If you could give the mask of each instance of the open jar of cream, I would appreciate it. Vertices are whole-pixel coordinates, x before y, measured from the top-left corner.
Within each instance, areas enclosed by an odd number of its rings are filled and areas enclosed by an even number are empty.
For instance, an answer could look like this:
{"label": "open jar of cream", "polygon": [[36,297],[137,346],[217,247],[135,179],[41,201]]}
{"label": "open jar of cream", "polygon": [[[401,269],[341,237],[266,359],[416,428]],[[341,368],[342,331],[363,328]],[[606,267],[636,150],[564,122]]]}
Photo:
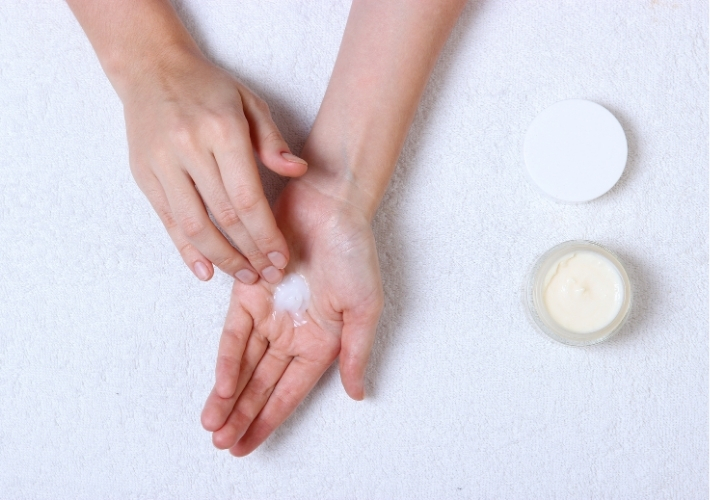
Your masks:
{"label": "open jar of cream", "polygon": [[540,257],[531,271],[525,287],[525,301],[528,312],[535,326],[546,335],[555,340],[569,345],[580,346],[592,345],[606,340],[619,331],[628,317],[631,304],[631,286],[627,273],[618,258],[606,248],[588,241],[578,240],[563,243],[554,247]]}

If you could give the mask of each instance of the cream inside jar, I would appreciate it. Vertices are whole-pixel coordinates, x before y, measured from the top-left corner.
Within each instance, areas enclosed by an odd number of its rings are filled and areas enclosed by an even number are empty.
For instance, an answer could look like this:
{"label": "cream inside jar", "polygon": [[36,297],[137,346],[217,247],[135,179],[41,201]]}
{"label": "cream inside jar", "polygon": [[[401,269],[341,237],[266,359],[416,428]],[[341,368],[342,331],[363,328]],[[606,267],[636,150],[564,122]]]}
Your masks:
{"label": "cream inside jar", "polygon": [[527,307],[534,324],[544,333],[555,340],[571,345],[590,345],[606,340],[619,330],[627,318],[631,302],[631,289],[628,275],[618,258],[602,246],[586,241],[570,241],[557,246],[544,254],[536,263],[530,275],[527,286]]}

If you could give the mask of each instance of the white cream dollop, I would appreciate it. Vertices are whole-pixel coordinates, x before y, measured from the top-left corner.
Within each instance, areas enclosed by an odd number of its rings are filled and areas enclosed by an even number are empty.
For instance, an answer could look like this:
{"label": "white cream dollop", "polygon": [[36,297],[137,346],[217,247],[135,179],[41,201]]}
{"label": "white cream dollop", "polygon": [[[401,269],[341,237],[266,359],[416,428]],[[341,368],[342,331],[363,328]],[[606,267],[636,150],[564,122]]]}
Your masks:
{"label": "white cream dollop", "polygon": [[310,299],[310,291],[307,283],[302,275],[295,273],[289,273],[276,288],[274,294],[273,299],[275,312],[287,312],[293,320],[295,326],[300,326],[306,323],[305,312],[308,307]]}
{"label": "white cream dollop", "polygon": [[543,289],[544,304],[551,318],[561,326],[570,331],[582,334],[598,331],[611,323],[620,311],[624,298],[624,285],[621,277],[612,262],[600,254],[589,251],[576,251],[563,256],[552,267],[546,276]]}

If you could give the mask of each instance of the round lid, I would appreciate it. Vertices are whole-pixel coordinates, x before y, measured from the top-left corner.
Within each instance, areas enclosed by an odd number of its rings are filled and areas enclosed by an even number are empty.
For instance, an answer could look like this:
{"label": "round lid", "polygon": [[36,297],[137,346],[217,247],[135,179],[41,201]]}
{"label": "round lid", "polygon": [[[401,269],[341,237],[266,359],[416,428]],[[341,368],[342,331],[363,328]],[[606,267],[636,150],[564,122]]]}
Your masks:
{"label": "round lid", "polygon": [[534,119],[526,134],[523,147],[525,164],[530,178],[543,192],[559,200],[567,202],[586,202],[601,196],[614,186],[622,174],[627,161],[627,141],[620,123],[607,109],[596,103],[579,99],[573,99],[558,102],[547,108]]}

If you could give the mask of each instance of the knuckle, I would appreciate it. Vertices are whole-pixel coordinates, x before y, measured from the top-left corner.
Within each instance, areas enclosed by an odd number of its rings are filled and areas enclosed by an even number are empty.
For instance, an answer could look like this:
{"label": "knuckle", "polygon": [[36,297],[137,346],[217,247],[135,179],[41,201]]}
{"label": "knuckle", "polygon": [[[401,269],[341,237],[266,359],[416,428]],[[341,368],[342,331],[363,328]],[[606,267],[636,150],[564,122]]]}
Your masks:
{"label": "knuckle", "polygon": [[270,384],[259,378],[253,378],[249,384],[250,385],[249,392],[260,399],[267,397],[270,393],[272,388]]}
{"label": "knuckle", "polygon": [[243,258],[235,250],[234,255],[230,255],[225,257],[219,258],[214,260],[213,263],[222,270],[229,274],[233,274],[233,270],[240,268],[242,266]]}
{"label": "knuckle", "polygon": [[157,209],[158,216],[163,222],[165,227],[170,230],[174,229],[178,225],[172,213],[169,209],[162,207]]}
{"label": "knuckle", "polygon": [[254,367],[255,369],[255,364],[247,360],[243,362],[240,362],[239,372],[239,376],[240,378],[249,374],[253,373]]}
{"label": "knuckle", "polygon": [[[233,339],[239,339],[244,336],[242,332],[239,328],[235,327],[232,325],[225,325],[222,331],[223,337]],[[221,354],[221,356],[230,357],[230,355],[225,354]]]}
{"label": "knuckle", "polygon": [[[248,251],[244,251],[243,255],[248,261],[254,264],[258,268],[263,267],[260,265],[264,259],[263,254],[257,249],[249,249]],[[262,266],[267,268],[267,265]]]}
{"label": "knuckle", "polygon": [[182,150],[193,151],[198,149],[198,139],[192,128],[186,122],[179,122],[174,124],[170,132],[171,142],[178,148]]}
{"label": "knuckle", "polygon": [[262,226],[258,228],[257,232],[249,233],[249,236],[257,248],[251,251],[258,255],[264,254],[273,250],[278,250],[283,246],[285,246],[285,242],[281,238],[278,228],[270,230]]}
{"label": "knuckle", "polygon": [[179,252],[182,256],[186,257],[191,253],[194,248],[194,247],[191,243],[187,242],[184,242],[177,246]]}
{"label": "knuckle", "polygon": [[280,145],[283,141],[282,137],[279,131],[274,128],[269,131],[262,139],[262,143],[267,144],[272,144],[276,143]]}
{"label": "knuckle", "polygon": [[240,185],[233,189],[232,196],[234,205],[239,212],[251,213],[258,207],[261,200],[261,195],[254,187],[247,185]]}
{"label": "knuckle", "polygon": [[253,240],[257,247],[270,249],[279,247],[281,240],[277,234],[271,234],[264,233],[262,234],[257,234],[252,236]]}
{"label": "knuckle", "polygon": [[231,354],[219,354],[217,361],[217,365],[223,370],[227,373],[231,375],[235,368],[239,366],[239,358]]}
{"label": "knuckle", "polygon": [[232,422],[232,425],[235,430],[248,426],[250,424],[254,417],[248,410],[246,410],[240,406],[236,406],[234,410],[234,418]]}
{"label": "knuckle", "polygon": [[219,225],[223,228],[229,228],[241,222],[236,212],[233,207],[229,204],[224,203],[219,206],[212,212],[215,219]]}
{"label": "knuckle", "polygon": [[255,96],[255,99],[253,103],[254,107],[260,112],[266,115],[270,115],[270,108],[267,102],[260,98]]}
{"label": "knuckle", "polygon": [[209,124],[208,128],[210,132],[217,140],[225,142],[230,140],[238,128],[235,123],[234,117],[226,113],[221,113],[212,115],[209,120]]}
{"label": "knuckle", "polygon": [[294,408],[298,405],[299,401],[298,397],[291,391],[285,389],[278,393],[274,393],[273,397],[279,402],[282,407],[290,410]]}
{"label": "knuckle", "polygon": [[178,226],[177,222],[171,210],[167,205],[160,203],[161,195],[157,189],[151,188],[147,188],[142,190],[149,200],[158,216],[168,231],[172,230]]}
{"label": "knuckle", "polygon": [[250,137],[250,127],[248,121],[243,116],[240,118],[235,120],[231,125],[231,129],[232,135],[238,135],[246,137]]}
{"label": "knuckle", "polygon": [[173,169],[175,164],[175,150],[169,142],[161,142],[160,144],[156,144],[152,149],[153,167],[153,172],[157,174],[159,172],[167,172]]}
{"label": "knuckle", "polygon": [[186,236],[191,239],[200,236],[205,230],[207,226],[204,221],[203,221],[197,217],[187,215],[189,216],[183,216],[180,221],[180,226]]}

